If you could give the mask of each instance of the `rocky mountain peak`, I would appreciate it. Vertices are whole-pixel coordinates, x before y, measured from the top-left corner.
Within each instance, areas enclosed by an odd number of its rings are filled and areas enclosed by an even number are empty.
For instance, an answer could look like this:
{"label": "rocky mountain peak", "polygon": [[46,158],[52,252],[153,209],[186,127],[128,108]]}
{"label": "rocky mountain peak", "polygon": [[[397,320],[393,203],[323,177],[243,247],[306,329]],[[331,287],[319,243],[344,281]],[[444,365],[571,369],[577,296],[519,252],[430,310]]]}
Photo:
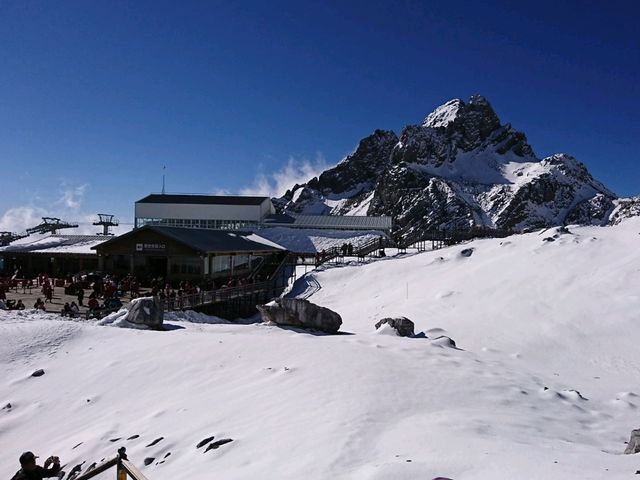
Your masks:
{"label": "rocky mountain peak", "polygon": [[536,157],[524,134],[516,130],[509,124],[502,124],[488,100],[480,95],[473,95],[466,102],[456,98],[441,105],[428,115],[422,123],[405,127],[399,137],[392,131],[377,130],[360,141],[355,151],[335,166],[303,185],[297,185],[280,199],[274,199],[279,209],[295,213],[352,215],[388,215],[394,218],[396,229],[402,234],[436,228],[463,228],[478,226],[519,230],[572,223],[604,224],[610,221],[614,207],[620,219],[640,211],[638,199],[618,202],[614,194],[591,176],[586,167],[570,155],[558,154],[542,159]]}
{"label": "rocky mountain peak", "polygon": [[460,111],[465,105],[463,101],[459,99],[453,99],[438,107],[428,115],[422,124],[423,127],[433,128],[446,127],[456,119]]}
{"label": "rocky mountain peak", "polygon": [[466,104],[462,99],[453,99],[441,105],[428,115],[422,124],[423,127],[432,128],[445,128],[450,127],[465,130],[479,130],[485,133],[484,138],[490,132],[500,127],[500,120],[486,98],[480,95],[472,95]]}

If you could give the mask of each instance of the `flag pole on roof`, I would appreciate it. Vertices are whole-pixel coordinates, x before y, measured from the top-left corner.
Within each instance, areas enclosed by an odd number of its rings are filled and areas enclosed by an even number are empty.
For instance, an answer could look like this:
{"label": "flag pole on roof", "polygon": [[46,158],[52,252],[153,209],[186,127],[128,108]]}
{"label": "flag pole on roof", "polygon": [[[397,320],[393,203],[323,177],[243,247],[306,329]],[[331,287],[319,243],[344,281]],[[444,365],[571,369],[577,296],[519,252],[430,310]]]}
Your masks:
{"label": "flag pole on roof", "polygon": [[166,166],[163,166],[162,184],[162,193],[164,196],[165,192],[165,174]]}

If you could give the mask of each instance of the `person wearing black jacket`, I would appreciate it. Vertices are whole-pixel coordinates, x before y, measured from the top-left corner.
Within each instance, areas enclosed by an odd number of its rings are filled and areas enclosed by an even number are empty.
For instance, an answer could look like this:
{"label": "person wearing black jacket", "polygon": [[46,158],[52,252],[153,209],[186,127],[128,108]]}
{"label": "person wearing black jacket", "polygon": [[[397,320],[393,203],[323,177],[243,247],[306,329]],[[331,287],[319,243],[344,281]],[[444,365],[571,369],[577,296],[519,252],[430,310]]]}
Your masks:
{"label": "person wearing black jacket", "polygon": [[44,478],[55,477],[59,476],[61,469],[59,458],[56,456],[52,456],[47,459],[44,464],[44,467],[36,464],[36,456],[31,452],[25,452],[20,456],[19,460],[22,468],[14,476],[11,480],[41,480]]}

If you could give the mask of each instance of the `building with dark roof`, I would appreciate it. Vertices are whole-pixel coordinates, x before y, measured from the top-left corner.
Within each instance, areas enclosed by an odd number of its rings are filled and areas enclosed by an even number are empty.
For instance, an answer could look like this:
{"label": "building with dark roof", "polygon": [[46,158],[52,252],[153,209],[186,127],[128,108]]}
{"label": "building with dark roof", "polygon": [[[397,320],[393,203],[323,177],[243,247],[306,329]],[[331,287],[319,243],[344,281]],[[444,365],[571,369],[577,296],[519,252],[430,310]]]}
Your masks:
{"label": "building with dark roof", "polygon": [[286,254],[286,249],[253,233],[247,232],[192,228],[187,228],[146,225],[92,247],[97,252],[101,270],[116,274],[124,274],[131,273],[142,279],[159,277],[173,280],[209,278],[224,278],[251,275],[263,266],[275,263]]}

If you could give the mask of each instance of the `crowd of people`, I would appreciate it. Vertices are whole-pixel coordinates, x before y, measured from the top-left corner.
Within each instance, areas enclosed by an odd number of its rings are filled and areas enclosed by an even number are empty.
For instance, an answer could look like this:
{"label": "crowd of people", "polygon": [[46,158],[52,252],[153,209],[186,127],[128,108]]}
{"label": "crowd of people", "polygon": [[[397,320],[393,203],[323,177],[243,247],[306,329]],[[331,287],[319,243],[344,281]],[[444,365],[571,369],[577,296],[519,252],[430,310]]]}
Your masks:
{"label": "crowd of people", "polygon": [[[38,288],[41,294],[33,304],[33,308],[43,311],[53,311],[54,298],[59,299],[59,296],[54,296],[57,288],[64,288],[64,295],[75,297],[75,301],[65,302],[61,310],[58,310],[62,316],[73,317],[79,316],[82,310],[87,312],[87,316],[97,316],[115,311],[122,307],[122,298],[134,299],[144,295],[156,296],[167,302],[169,310],[190,303],[192,298],[201,293],[243,287],[261,281],[259,276],[234,277],[213,279],[209,278],[196,282],[185,280],[175,283],[163,278],[149,278],[144,281],[150,290],[141,291],[141,283],[134,275],[129,274],[119,278],[113,275],[83,274],[69,275],[65,279],[54,280],[41,273],[35,279],[14,281],[11,290],[18,293],[21,286],[25,291]],[[6,295],[8,288],[0,284],[0,309],[9,310],[23,310],[27,307],[22,300],[7,300]]]}

